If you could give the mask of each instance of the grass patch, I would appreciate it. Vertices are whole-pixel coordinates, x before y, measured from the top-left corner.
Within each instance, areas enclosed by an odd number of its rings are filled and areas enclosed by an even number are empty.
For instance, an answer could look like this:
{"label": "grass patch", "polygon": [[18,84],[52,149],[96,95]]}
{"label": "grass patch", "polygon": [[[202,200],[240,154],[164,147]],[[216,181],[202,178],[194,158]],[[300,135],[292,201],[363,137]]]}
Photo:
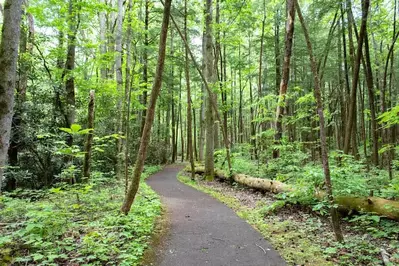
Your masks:
{"label": "grass patch", "polygon": [[[0,265],[59,265],[67,263],[78,265],[139,265],[154,228],[155,221],[161,213],[161,203],[157,194],[142,181],[139,192],[129,215],[122,215],[119,211],[124,195],[124,183],[113,179],[93,178],[90,184],[64,185],[41,192],[40,198],[35,201],[28,195],[36,192],[23,191],[25,196],[21,198],[16,194],[8,194],[0,197]],[[161,167],[148,167],[143,174],[144,178],[159,170]]]}
{"label": "grass patch", "polygon": [[265,205],[264,207],[260,201],[255,208],[249,208],[241,204],[240,201],[233,197],[225,195],[209,187],[204,186],[181,173],[178,176],[178,180],[196,189],[208,194],[222,202],[234,210],[238,215],[240,217],[245,220],[261,233],[278,251],[282,257],[286,260],[289,265],[335,265],[325,259],[323,250],[309,238],[306,231],[301,229],[302,225],[290,220],[280,221],[279,217],[271,215],[265,217]]}

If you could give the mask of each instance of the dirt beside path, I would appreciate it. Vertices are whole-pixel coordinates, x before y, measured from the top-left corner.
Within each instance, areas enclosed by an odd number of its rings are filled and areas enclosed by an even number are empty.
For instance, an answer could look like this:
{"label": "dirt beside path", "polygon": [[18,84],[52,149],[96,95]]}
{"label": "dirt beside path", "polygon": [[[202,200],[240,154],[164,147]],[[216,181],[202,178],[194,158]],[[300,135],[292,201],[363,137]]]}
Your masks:
{"label": "dirt beside path", "polygon": [[177,173],[184,167],[180,166],[166,166],[164,170],[150,177],[147,182],[162,198],[167,209],[170,226],[169,233],[157,252],[157,265],[164,266],[202,266],[206,265],[215,266],[275,266],[286,265],[283,259],[261,235],[248,224],[240,218],[229,208],[217,200],[207,195],[181,183],[176,179]]}

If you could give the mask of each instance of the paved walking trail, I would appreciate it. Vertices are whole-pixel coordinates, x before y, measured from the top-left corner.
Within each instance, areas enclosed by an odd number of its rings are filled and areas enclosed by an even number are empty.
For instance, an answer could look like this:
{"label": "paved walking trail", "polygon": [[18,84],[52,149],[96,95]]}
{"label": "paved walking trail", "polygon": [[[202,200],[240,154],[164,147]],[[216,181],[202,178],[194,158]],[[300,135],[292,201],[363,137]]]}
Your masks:
{"label": "paved walking trail", "polygon": [[233,210],[208,195],[194,189],[179,182],[176,178],[177,173],[181,170],[182,166],[166,166],[162,171],[150,177],[147,182],[162,198],[167,207],[170,224],[170,230],[158,251],[156,264],[162,266],[275,266],[286,265],[284,261],[279,255],[263,237],[247,223],[236,215]]}

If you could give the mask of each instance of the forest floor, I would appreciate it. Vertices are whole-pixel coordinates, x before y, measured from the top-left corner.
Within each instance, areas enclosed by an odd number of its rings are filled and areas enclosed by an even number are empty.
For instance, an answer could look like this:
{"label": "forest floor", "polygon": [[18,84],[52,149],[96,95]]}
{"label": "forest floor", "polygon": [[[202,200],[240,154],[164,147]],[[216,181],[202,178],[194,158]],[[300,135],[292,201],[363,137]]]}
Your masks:
{"label": "forest floor", "polygon": [[112,176],[104,176],[98,173],[93,175],[89,183],[72,185],[64,184],[58,184],[55,188],[38,190],[17,190],[0,196],[0,266],[11,265],[63,265],[67,266],[88,265],[139,265],[153,233],[155,222],[161,214],[161,203],[158,195],[144,183],[144,179],[150,175],[160,170],[160,166],[147,166],[142,176],[142,183],[131,212],[127,215],[120,215],[119,209],[124,196],[124,184],[122,180],[117,180]]}
{"label": "forest floor", "polygon": [[[189,173],[182,172],[178,177],[180,181],[212,196],[218,199],[236,211],[236,213],[259,231],[277,250],[286,261],[288,265],[398,265],[396,245],[397,239],[385,238],[380,235],[388,232],[380,231],[368,221],[361,221],[362,216],[356,221],[352,222],[348,219],[342,220],[342,226],[345,236],[345,243],[335,243],[330,223],[328,218],[313,212],[311,208],[299,205],[286,205],[273,211],[269,211],[271,206],[277,202],[276,195],[271,193],[262,193],[252,189],[217,181],[209,182],[203,181],[199,175],[195,181],[191,181]],[[393,230],[391,227],[384,230]]]}
{"label": "forest floor", "polygon": [[206,194],[194,189],[179,182],[176,177],[183,166],[167,166],[160,172],[150,177],[147,182],[161,197],[163,202],[166,206],[170,225],[169,231],[163,245],[157,248],[157,261],[153,263],[161,266],[210,265],[215,266],[230,265],[240,266],[245,265],[258,266],[287,265],[284,261],[268,242],[260,234],[241,218],[231,209],[219,201]]}

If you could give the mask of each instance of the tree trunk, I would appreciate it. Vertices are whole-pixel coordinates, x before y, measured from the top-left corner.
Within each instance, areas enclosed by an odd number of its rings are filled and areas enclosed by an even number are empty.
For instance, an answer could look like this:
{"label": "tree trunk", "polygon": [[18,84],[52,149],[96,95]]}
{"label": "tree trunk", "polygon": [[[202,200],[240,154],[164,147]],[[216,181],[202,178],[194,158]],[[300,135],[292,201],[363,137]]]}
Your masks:
{"label": "tree trunk", "polygon": [[[148,36],[149,32],[149,8],[150,0],[145,0],[145,8],[144,35],[144,41],[143,62],[143,75],[144,89],[142,97],[142,102],[143,106],[147,107],[147,102],[148,92],[147,94],[148,86],[148,52],[149,40]],[[141,128],[140,133],[142,134],[144,127],[146,119],[146,114],[147,110],[143,109],[142,113]],[[170,52],[173,53],[173,51]]]}
{"label": "tree trunk", "polygon": [[368,92],[368,97],[370,109],[370,117],[372,141],[372,160],[374,165],[378,166],[379,162],[378,151],[378,133],[376,115],[375,104],[375,100],[374,85],[372,68],[370,56],[369,42],[367,29],[366,28],[365,43],[365,61],[366,81]]}
{"label": "tree trunk", "polygon": [[[287,17],[286,26],[285,49],[285,53],[283,65],[282,76],[280,84],[280,88],[279,95],[278,104],[276,112],[276,120],[275,125],[276,131],[275,138],[275,142],[278,146],[281,140],[283,132],[282,124],[282,120],[285,108],[285,99],[287,91],[289,79],[290,69],[290,62],[291,58],[294,29],[295,11],[295,7],[294,0],[287,0]],[[279,158],[279,150],[274,148],[273,154],[273,158]]]}
{"label": "tree trunk", "polygon": [[160,39],[158,57],[158,61],[154,78],[154,81],[150,97],[150,101],[147,110],[146,120],[141,138],[139,151],[138,152],[134,170],[132,180],[125,197],[123,204],[121,208],[121,212],[127,215],[129,213],[139,187],[141,173],[142,173],[147,150],[150,139],[151,130],[154,118],[156,102],[159,95],[162,83],[162,78],[164,67],[167,35],[171,6],[171,0],[165,0],[162,25]]}
{"label": "tree trunk", "polygon": [[330,174],[328,154],[328,149],[326,137],[325,126],[325,122],[323,110],[323,106],[321,94],[320,84],[320,80],[318,74],[317,65],[316,60],[313,54],[313,50],[309,35],[308,30],[306,25],[299,5],[298,0],[294,0],[297,11],[298,17],[301,23],[305,38],[308,50],[310,61],[312,71],[314,80],[314,95],[316,99],[317,107],[317,111],[319,118],[321,153],[323,167],[325,179],[327,194],[330,205],[330,209],[333,229],[337,240],[341,242],[343,241],[343,237],[342,232],[340,226],[338,213],[336,207],[334,207],[334,201]]}
{"label": "tree trunk", "polygon": [[9,144],[12,121],[14,102],[14,94],[16,87],[17,66],[19,42],[20,40],[20,29],[22,9],[23,0],[6,0],[4,6],[4,19],[2,29],[0,48],[0,195],[2,190],[4,169],[7,161],[7,155]]}
{"label": "tree trunk", "polygon": [[132,21],[132,9],[131,11],[133,5],[132,0],[129,0],[127,10],[128,14],[127,21],[128,19],[126,34],[126,49],[125,47],[126,52],[125,73],[125,84],[124,95],[123,110],[122,117],[124,125],[123,131],[125,132],[125,139],[123,140],[124,146],[123,144],[124,157],[123,161],[124,165],[125,193],[126,193],[128,186],[128,176],[129,172],[128,170],[129,166],[130,144],[130,113],[131,91],[131,85],[132,81],[131,80],[134,76],[134,74],[132,78],[131,71],[131,51]]}
{"label": "tree trunk", "polygon": [[[18,65],[18,72],[19,76],[16,85],[16,90],[14,112],[12,121],[12,125],[9,149],[8,150],[8,162],[10,166],[18,166],[18,157],[20,149],[23,145],[23,136],[24,128],[23,122],[24,104],[26,100],[26,96],[28,81],[28,75],[31,73],[32,63],[28,60],[26,55],[30,55],[32,52],[33,34],[33,18],[31,15],[24,12],[23,17],[27,17],[28,23],[21,23],[19,52]],[[6,184],[6,190],[13,190],[17,188],[16,179],[11,176]]]}
{"label": "tree trunk", "polygon": [[[122,106],[123,79],[122,68],[122,43],[123,27],[122,29],[123,23],[123,0],[117,0],[118,9],[116,26],[115,43],[115,50],[116,54],[115,61],[115,72],[117,87],[117,132],[118,134],[122,134],[123,117]],[[117,138],[117,161],[116,170],[117,168],[116,175],[119,180],[122,176],[122,171],[123,167],[122,158],[122,138]]]}
{"label": "tree trunk", "polygon": [[[205,179],[209,181],[213,180],[214,176],[214,115],[212,107],[212,102],[215,97],[211,89],[210,91],[207,91],[206,114],[206,140],[205,163]],[[205,64],[205,74],[207,82],[212,86],[215,84],[214,65],[213,42],[212,25],[212,0],[206,0],[206,7],[205,40],[205,52],[204,56]]]}
{"label": "tree trunk", "polygon": [[[67,55],[65,65],[65,71],[64,73],[66,78],[65,85],[66,94],[67,112],[67,125],[68,129],[75,121],[76,110],[75,103],[75,84],[73,71],[75,67],[76,53],[76,37],[79,24],[79,18],[78,11],[75,5],[75,0],[70,0],[69,3],[68,16],[69,30],[67,36],[68,40],[67,49]],[[68,144],[72,146],[72,137],[68,139]]]}
{"label": "tree trunk", "polygon": [[[99,11],[99,23],[100,29],[99,27],[100,45],[100,52],[101,56],[105,56],[107,52],[107,46],[106,29],[107,31],[106,22],[106,13],[105,11],[101,11],[100,13]],[[102,63],[100,67],[100,73],[101,79],[106,79],[107,77],[107,68],[106,64]],[[106,4],[104,0],[100,0],[102,4]]]}
{"label": "tree trunk", "polygon": [[[176,121],[176,115],[174,93],[174,65],[171,66],[171,71],[170,75],[171,77],[170,88],[171,98],[172,104],[171,102],[172,130],[172,163],[176,162],[177,156],[177,143],[176,139],[177,139],[176,133],[177,135],[176,125],[178,125],[178,121]],[[170,41],[171,48],[170,51],[170,56],[173,57],[174,49],[173,29],[171,29],[170,36],[171,36]]]}
{"label": "tree trunk", "polygon": [[91,89],[88,107],[88,123],[87,128],[93,130],[88,133],[85,145],[85,152],[83,168],[83,178],[88,179],[90,178],[91,161],[92,145],[94,134],[94,130],[95,108],[95,91]]}
{"label": "tree trunk", "polygon": [[[187,47],[185,47],[185,74],[187,93],[187,145],[188,155],[190,163],[192,175],[191,174],[191,179],[195,180],[194,164],[194,160],[192,136],[192,120],[191,93],[190,83],[189,60],[189,55]],[[188,40],[187,23],[188,12],[187,9],[187,0],[185,0],[184,3],[184,35],[186,40]]]}
{"label": "tree trunk", "polygon": [[[179,111],[180,129],[180,133],[181,151],[181,162],[183,162],[185,157],[184,148],[184,131],[183,133],[184,128],[183,124],[182,107],[182,71],[180,71],[180,81],[179,100]],[[176,142],[177,144],[177,141]]]}
{"label": "tree trunk", "polygon": [[357,50],[356,55],[356,59],[354,63],[354,66],[352,82],[352,87],[349,106],[347,122],[345,132],[344,153],[347,154],[349,153],[351,137],[352,137],[354,123],[355,119],[356,111],[356,107],[357,97],[356,99],[357,92],[357,88],[359,77],[361,56],[362,52],[362,48],[365,36],[367,21],[368,14],[370,2],[369,0],[362,0],[362,19],[358,42]]}
{"label": "tree trunk", "polygon": [[[275,19],[274,17],[275,22],[274,35],[275,33],[274,40],[275,61],[275,81],[276,95],[280,94],[279,93],[281,80],[281,69],[280,40],[280,35],[279,37],[280,29],[280,10],[278,7],[275,14]],[[287,43],[287,38],[286,41]]]}
{"label": "tree trunk", "polygon": [[[182,39],[185,46],[188,51],[191,58],[192,62],[200,76],[204,86],[208,94],[212,93],[211,89],[203,72],[200,68],[198,64],[195,59],[195,57],[189,47],[188,43],[185,39],[183,34],[180,30],[177,24],[172,15],[171,14],[171,19],[181,38]],[[228,131],[223,128],[221,130],[223,134],[223,138],[226,154],[226,158],[228,165],[229,171],[229,175],[233,174],[232,173],[232,168],[230,154],[230,143],[227,136],[227,132]],[[213,98],[209,98],[211,104],[211,108],[213,108],[213,111],[220,126],[222,127],[223,125],[221,118],[218,111],[216,100]]]}
{"label": "tree trunk", "polygon": [[[258,75],[258,100],[259,104],[258,109],[258,115],[262,120],[262,114],[261,107],[262,109],[261,99],[263,96],[262,80],[263,62],[264,41],[265,30],[266,18],[266,0],[263,0],[263,11],[262,28],[261,32],[259,60]],[[260,122],[259,124],[259,128],[262,132],[263,131],[267,128],[265,128],[265,124],[264,122]],[[255,140],[256,144],[257,140]],[[256,153],[257,155],[257,151],[256,149]],[[277,70],[277,65],[276,68]]]}

